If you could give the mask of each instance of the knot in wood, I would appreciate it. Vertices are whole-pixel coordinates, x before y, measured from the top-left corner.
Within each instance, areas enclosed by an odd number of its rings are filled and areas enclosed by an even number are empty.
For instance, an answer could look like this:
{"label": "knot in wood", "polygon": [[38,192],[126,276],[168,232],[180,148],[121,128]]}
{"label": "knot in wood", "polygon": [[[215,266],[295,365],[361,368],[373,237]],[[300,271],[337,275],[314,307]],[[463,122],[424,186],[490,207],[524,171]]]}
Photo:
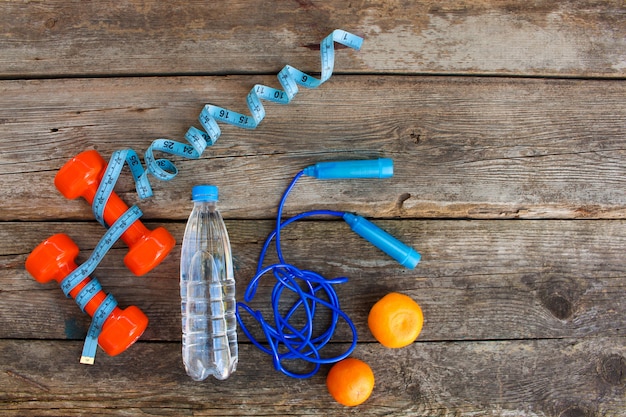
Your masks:
{"label": "knot in wood", "polygon": [[626,361],[623,356],[617,354],[613,354],[601,360],[599,372],[604,380],[611,385],[620,386],[626,386]]}
{"label": "knot in wood", "polygon": [[567,320],[572,316],[573,312],[573,306],[570,300],[569,300],[564,296],[558,293],[554,293],[546,296],[543,302],[544,306],[557,318],[560,320]]}
{"label": "knot in wood", "polygon": [[578,406],[573,406],[566,409],[558,415],[560,416],[558,417],[591,417],[595,416],[595,414],[590,412],[585,408]]}

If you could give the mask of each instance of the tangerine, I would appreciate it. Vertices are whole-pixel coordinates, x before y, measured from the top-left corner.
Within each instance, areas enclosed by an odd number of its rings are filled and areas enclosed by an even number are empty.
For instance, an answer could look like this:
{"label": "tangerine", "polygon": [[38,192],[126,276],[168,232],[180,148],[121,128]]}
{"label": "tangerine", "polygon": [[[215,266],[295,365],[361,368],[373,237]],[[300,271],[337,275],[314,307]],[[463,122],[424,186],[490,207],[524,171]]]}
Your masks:
{"label": "tangerine", "polygon": [[409,296],[395,292],[392,292],[380,299],[372,308],[368,316],[368,326],[372,334],[380,343],[389,348],[399,348],[404,347],[414,342],[422,330],[423,324],[423,314],[419,305]]}
{"label": "tangerine", "polygon": [[329,372],[326,381],[327,387],[329,392],[336,401],[343,405],[350,406],[355,406],[361,404],[369,398],[373,390],[375,380],[373,372],[368,364],[356,358],[346,358],[336,363]]}

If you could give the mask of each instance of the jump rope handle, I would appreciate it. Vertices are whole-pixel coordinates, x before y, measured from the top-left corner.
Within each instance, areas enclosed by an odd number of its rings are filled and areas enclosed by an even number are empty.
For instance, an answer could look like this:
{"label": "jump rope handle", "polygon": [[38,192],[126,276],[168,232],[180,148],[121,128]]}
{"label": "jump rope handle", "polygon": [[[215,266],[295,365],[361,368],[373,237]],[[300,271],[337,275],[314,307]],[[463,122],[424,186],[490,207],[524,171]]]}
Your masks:
{"label": "jump rope handle", "polygon": [[390,256],[403,266],[409,269],[413,269],[420,262],[421,255],[416,251],[366,219],[361,216],[348,213],[343,214],[344,221],[350,226],[353,231]]}
{"label": "jump rope handle", "polygon": [[304,169],[304,175],[313,177],[324,180],[329,179],[346,179],[369,178],[388,178],[393,176],[393,161],[388,158],[381,158],[373,160],[350,160],[342,161],[320,162],[310,166]]}
{"label": "jump rope handle", "polygon": [[[345,179],[368,178],[388,178],[393,176],[393,160],[386,158],[380,158],[372,160],[353,160],[316,163],[304,169],[304,175],[310,176],[320,179]],[[353,231],[390,256],[406,268],[413,269],[420,261],[422,255],[363,217],[349,213],[344,213],[343,218]]]}

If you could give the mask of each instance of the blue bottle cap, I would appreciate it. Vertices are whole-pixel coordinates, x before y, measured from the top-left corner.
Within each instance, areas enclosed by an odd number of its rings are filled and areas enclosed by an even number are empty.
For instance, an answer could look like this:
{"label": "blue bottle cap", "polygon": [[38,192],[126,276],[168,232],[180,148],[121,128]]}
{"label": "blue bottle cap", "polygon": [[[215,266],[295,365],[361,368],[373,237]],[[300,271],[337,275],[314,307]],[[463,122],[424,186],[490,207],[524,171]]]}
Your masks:
{"label": "blue bottle cap", "polygon": [[197,185],[192,188],[192,201],[209,202],[214,201],[218,201],[218,187],[213,185]]}

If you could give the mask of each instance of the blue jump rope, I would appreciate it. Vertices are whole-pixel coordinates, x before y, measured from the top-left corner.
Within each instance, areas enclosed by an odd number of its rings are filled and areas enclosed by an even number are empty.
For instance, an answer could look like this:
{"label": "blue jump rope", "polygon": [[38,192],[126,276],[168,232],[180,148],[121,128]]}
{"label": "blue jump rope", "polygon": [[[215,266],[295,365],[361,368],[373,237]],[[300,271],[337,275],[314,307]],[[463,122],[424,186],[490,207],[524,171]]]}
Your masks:
{"label": "blue jump rope", "polygon": [[[402,265],[410,269],[414,268],[420,260],[419,253],[361,216],[346,212],[327,210],[316,210],[304,212],[282,221],[282,213],[287,198],[299,179],[304,175],[324,179],[387,178],[393,176],[393,163],[391,159],[323,162],[308,167],[297,173],[283,194],[279,204],[275,229],[267,237],[261,251],[256,273],[246,288],[243,302],[237,302],[237,319],[243,332],[253,344],[263,352],[272,356],[274,368],[286,375],[296,378],[309,378],[319,370],[321,365],[337,362],[349,356],[357,344],[357,331],[351,320],[340,308],[339,301],[333,285],[347,282],[347,277],[328,279],[313,271],[301,269],[285,261],[281,247],[281,229],[296,221],[310,216],[326,216],[341,217],[353,231],[389,255]],[[276,282],[272,290],[271,301],[273,319],[266,319],[260,311],[254,310],[248,305],[255,296],[261,278],[270,272],[274,275]],[[346,322],[352,333],[351,345],[342,354],[324,358],[319,352],[331,340],[340,319]],[[329,326],[319,334],[314,334],[313,321],[317,310],[324,307],[332,311]],[[260,326],[265,336],[265,344],[254,337],[244,322],[240,310],[247,312]],[[285,361],[303,360],[314,365],[310,372],[294,372],[285,367]],[[298,299],[285,314],[281,315],[280,302],[285,290],[295,293]],[[263,267],[269,247],[274,239],[278,263]],[[297,312],[305,317],[304,324],[299,327],[294,323]]]}

